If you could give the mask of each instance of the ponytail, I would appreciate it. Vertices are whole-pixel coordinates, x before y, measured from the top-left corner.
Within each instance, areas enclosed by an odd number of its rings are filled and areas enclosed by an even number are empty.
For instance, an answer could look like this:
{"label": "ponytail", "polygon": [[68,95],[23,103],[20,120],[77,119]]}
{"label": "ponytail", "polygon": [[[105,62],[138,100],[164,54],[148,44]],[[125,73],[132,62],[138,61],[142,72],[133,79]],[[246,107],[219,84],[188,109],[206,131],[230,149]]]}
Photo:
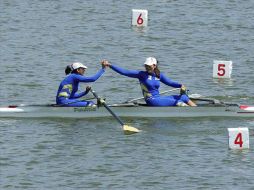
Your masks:
{"label": "ponytail", "polygon": [[157,78],[160,78],[160,71],[158,67],[158,65],[159,61],[157,59],[157,64],[155,69],[154,70],[155,74]]}
{"label": "ponytail", "polygon": [[72,71],[72,67],[69,65],[67,65],[65,69],[65,74],[67,75],[71,73]]}

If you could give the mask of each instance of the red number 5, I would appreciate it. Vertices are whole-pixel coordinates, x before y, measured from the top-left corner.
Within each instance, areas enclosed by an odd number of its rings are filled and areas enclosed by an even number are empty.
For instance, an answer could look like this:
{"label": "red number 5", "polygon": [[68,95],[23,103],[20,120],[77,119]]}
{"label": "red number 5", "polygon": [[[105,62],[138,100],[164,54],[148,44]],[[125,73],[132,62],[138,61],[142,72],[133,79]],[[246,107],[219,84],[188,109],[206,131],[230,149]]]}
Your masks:
{"label": "red number 5", "polygon": [[234,142],[235,144],[239,144],[241,148],[243,143],[242,138],[242,133],[238,133],[236,137]]}
{"label": "red number 5", "polygon": [[142,14],[141,12],[137,20],[137,24],[141,25],[142,23],[143,25],[143,20],[141,16],[142,16]]}
{"label": "red number 5", "polygon": [[218,64],[218,73],[217,71],[218,76],[224,76],[225,74],[225,64]]}

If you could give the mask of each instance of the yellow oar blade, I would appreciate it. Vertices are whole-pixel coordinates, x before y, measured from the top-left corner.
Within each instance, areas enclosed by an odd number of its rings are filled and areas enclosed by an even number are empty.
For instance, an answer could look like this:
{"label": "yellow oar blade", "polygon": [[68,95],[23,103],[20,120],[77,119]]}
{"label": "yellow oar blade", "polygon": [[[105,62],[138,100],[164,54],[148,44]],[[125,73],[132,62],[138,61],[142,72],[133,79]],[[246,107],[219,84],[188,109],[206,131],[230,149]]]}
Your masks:
{"label": "yellow oar blade", "polygon": [[127,125],[123,125],[123,128],[124,134],[128,135],[140,132],[140,130],[134,127]]}

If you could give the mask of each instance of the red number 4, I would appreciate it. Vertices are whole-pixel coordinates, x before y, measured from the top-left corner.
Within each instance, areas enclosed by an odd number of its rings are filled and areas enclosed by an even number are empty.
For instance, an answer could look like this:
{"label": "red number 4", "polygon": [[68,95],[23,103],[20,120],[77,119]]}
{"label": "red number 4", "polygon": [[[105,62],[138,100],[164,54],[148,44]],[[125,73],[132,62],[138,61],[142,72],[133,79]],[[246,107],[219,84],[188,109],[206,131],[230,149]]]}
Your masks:
{"label": "red number 4", "polygon": [[218,76],[224,76],[225,74],[225,64],[218,64],[218,73],[217,71]]}
{"label": "red number 4", "polygon": [[242,137],[242,133],[238,133],[236,137],[234,142],[235,144],[239,144],[241,148],[243,144]]}

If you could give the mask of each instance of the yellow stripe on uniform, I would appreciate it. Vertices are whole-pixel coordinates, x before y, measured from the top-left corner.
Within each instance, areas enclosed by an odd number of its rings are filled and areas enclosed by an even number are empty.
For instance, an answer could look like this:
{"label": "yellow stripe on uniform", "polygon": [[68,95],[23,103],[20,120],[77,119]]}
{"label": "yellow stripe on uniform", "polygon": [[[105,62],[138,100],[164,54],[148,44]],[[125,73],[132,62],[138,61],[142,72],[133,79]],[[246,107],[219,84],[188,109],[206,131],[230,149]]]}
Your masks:
{"label": "yellow stripe on uniform", "polygon": [[73,88],[72,85],[73,84],[67,84],[69,85],[64,85],[62,89],[68,89],[71,94]]}
{"label": "yellow stripe on uniform", "polygon": [[63,92],[59,93],[58,97],[67,97],[65,98],[69,97],[69,94],[67,92]]}
{"label": "yellow stripe on uniform", "polygon": [[151,93],[150,94],[147,88],[144,84],[140,83],[141,89],[143,93],[144,98],[148,98],[152,96]]}
{"label": "yellow stripe on uniform", "polygon": [[64,97],[68,98],[71,93],[73,89],[72,84],[66,84],[68,85],[64,85],[62,89],[63,92],[60,92],[58,96],[59,97]]}

